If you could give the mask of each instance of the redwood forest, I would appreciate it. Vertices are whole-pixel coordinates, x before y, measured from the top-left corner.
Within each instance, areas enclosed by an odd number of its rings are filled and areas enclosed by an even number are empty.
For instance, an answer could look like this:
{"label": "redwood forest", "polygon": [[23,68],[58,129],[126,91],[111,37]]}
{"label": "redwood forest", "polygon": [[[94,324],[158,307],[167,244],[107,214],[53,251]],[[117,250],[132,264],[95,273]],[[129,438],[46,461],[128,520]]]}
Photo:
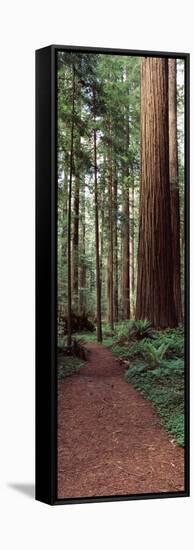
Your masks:
{"label": "redwood forest", "polygon": [[184,59],[161,57],[147,57],[68,51],[57,51],[57,203],[58,207],[57,228],[57,323],[58,413],[58,498],[68,498],[184,491],[184,214],[184,133],[185,121]]}

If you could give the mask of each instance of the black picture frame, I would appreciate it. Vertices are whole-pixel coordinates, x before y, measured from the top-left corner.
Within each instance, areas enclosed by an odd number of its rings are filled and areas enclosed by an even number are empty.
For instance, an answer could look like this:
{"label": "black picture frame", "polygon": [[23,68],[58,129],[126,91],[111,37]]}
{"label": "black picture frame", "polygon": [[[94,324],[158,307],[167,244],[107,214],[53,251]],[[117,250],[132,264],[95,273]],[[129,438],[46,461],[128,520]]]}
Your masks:
{"label": "black picture frame", "polygon": [[[125,500],[132,500],[189,496],[189,471],[190,467],[189,452],[189,416],[190,412],[189,397],[190,386],[189,381],[189,192],[190,120],[189,94],[190,86],[190,53],[183,53],[102,48],[71,46],[52,45],[36,51],[36,493],[35,498],[50,505]],[[56,109],[56,55],[58,50],[69,51],[121,55],[159,57],[167,57],[184,59],[185,65],[185,218],[185,317],[185,438],[186,442],[185,451],[185,490],[180,492],[143,494],[96,497],[57,499],[57,379],[56,356],[57,328],[56,314],[57,308],[57,254],[56,250],[57,200]]]}

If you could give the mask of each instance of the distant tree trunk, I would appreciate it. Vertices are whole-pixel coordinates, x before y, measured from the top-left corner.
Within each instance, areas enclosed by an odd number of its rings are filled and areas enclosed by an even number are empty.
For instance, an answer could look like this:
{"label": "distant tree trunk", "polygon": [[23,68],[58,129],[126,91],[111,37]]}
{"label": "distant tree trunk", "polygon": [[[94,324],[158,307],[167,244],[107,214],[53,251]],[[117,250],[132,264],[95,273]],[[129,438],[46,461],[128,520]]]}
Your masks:
{"label": "distant tree trunk", "polygon": [[71,311],[72,307],[71,288],[71,210],[72,188],[73,165],[74,147],[74,123],[75,101],[75,68],[73,65],[72,76],[72,102],[71,125],[71,134],[70,157],[70,163],[69,186],[68,209],[68,268],[68,328],[67,341],[68,345],[71,345]]}
{"label": "distant tree trunk", "polygon": [[109,226],[109,236],[108,259],[108,313],[109,323],[112,331],[114,328],[114,318],[113,295],[113,195],[112,190],[113,180],[112,159],[111,128],[110,129],[110,138],[109,149],[108,168],[109,172],[108,177],[108,204]]}
{"label": "distant tree trunk", "polygon": [[100,269],[102,273],[103,265],[103,261],[104,243],[104,213],[103,202],[101,202],[101,221],[100,238]]}
{"label": "distant tree trunk", "polygon": [[123,265],[122,274],[122,305],[123,319],[128,320],[130,317],[130,267],[129,244],[129,163],[128,159],[129,145],[129,115],[127,109],[127,114],[125,118],[125,134],[126,152],[125,150],[126,157],[123,168],[123,173],[124,179],[123,183],[122,214],[123,219],[122,226],[123,243],[122,250],[123,254],[122,258],[122,267]]}
{"label": "distant tree trunk", "polygon": [[181,289],[180,257],[180,214],[179,195],[178,172],[178,156],[177,133],[177,100],[176,93],[177,95],[176,84],[176,59],[168,59],[169,81],[168,80],[169,97],[169,166],[170,186],[171,208],[171,218],[172,240],[172,249],[174,273],[173,285],[174,291],[174,297],[177,319],[180,323],[182,320]]}
{"label": "distant tree trunk", "polygon": [[[123,177],[122,208],[122,273],[122,316],[124,320],[130,319],[130,253],[129,214],[129,147],[129,108],[128,104],[125,108],[124,123],[125,147],[125,159],[123,163]],[[128,80],[128,69],[129,68],[125,67],[125,79]]]}
{"label": "distant tree trunk", "polygon": [[97,339],[100,343],[102,341],[102,337],[101,314],[101,291],[100,268],[99,245],[99,230],[98,207],[98,190],[97,167],[97,157],[96,134],[96,94],[95,87],[93,87],[93,100],[94,122],[94,128],[93,132],[94,138],[94,188],[95,210],[95,233],[96,255],[96,306],[97,312],[96,310],[97,316]]}
{"label": "distant tree trunk", "polygon": [[118,271],[119,277],[118,296],[118,297],[119,317],[119,319],[123,319],[123,288],[122,273],[123,249],[123,230],[122,223],[121,221],[120,228],[120,232],[118,232]]}
{"label": "distant tree trunk", "polygon": [[101,190],[100,210],[101,219],[100,230],[100,263],[101,283],[101,309],[102,315],[103,317],[104,308],[102,307],[103,299],[103,290],[104,272],[103,265],[104,245],[104,226],[105,222],[104,207],[104,198],[105,200],[104,193],[104,187],[102,187]]}
{"label": "distant tree trunk", "polygon": [[130,294],[129,265],[129,191],[128,186],[123,192],[123,248],[122,246],[123,254],[123,258],[122,263],[123,267],[122,276],[122,282],[123,294],[122,298],[123,304],[123,319],[130,319]]}
{"label": "distant tree trunk", "polygon": [[135,261],[134,244],[135,239],[134,222],[134,173],[132,169],[132,176],[131,189],[130,198],[131,196],[130,205],[130,272],[131,294],[131,300],[130,298],[131,312],[134,317],[135,311],[135,264],[134,266]]}
{"label": "distant tree trunk", "polygon": [[86,306],[85,288],[86,286],[86,276],[85,255],[85,187],[82,191],[81,196],[81,231],[80,258],[80,306],[79,304],[80,312],[81,314],[85,312]]}
{"label": "distant tree trunk", "polygon": [[65,306],[63,298],[64,293],[66,288],[67,282],[64,277],[64,267],[66,263],[67,255],[67,217],[68,207],[67,203],[68,193],[68,176],[69,176],[66,163],[64,162],[65,167],[64,172],[63,185],[62,196],[58,202],[58,224],[57,231],[58,235],[57,244],[57,253],[58,263],[57,267],[58,275],[58,288],[57,293],[58,299],[57,299],[58,321],[57,319],[58,327],[58,336],[61,331],[63,336],[64,332],[63,320],[65,315]]}
{"label": "distant tree trunk", "polygon": [[173,262],[172,255],[171,222],[170,188],[169,183],[169,139],[168,116],[168,61],[163,58],[155,58],[147,57],[142,60],[141,73],[141,180],[140,203],[140,219],[138,257],[138,275],[137,288],[136,317],[142,319],[146,318],[150,320],[153,326],[163,328],[176,326],[177,322],[173,293]]}
{"label": "distant tree trunk", "polygon": [[[79,252],[79,197],[80,179],[80,175],[77,166],[76,167],[75,182],[74,193],[73,216],[73,220],[72,243],[72,301],[74,310],[78,313],[78,274]],[[80,141],[80,137],[76,141],[76,149],[79,153]]]}
{"label": "distant tree trunk", "polygon": [[[63,209],[62,214],[63,222],[63,236],[62,255],[62,260],[65,266],[66,261],[67,247],[67,225],[68,205],[68,169],[64,169],[64,192]],[[65,164],[66,164],[65,168],[68,167],[68,155],[66,155],[65,160]]]}
{"label": "distant tree trunk", "polygon": [[[64,176],[63,197],[62,220],[62,235],[61,256],[61,260],[60,258],[62,269],[61,292],[67,294],[67,287],[68,283],[67,278],[64,278],[64,266],[66,265],[67,257],[68,238],[67,237],[67,227],[68,205],[68,181],[69,175],[68,171],[69,161],[68,153],[65,157],[65,163]],[[63,298],[61,296],[60,315],[62,331],[63,333],[63,319],[66,314],[66,309]],[[59,293],[58,296],[59,299]]]}
{"label": "distant tree trunk", "polygon": [[118,190],[117,169],[115,165],[113,184],[114,198],[114,223],[113,227],[114,257],[114,318],[115,322],[118,322],[118,237],[117,230],[118,208],[118,199],[117,194]]}

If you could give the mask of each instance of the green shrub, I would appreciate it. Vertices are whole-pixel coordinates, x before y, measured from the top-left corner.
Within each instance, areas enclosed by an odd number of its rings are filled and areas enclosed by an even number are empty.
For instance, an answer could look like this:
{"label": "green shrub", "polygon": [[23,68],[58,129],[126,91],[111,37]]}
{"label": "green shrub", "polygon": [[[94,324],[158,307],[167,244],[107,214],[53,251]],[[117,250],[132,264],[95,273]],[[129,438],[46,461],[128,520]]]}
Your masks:
{"label": "green shrub", "polygon": [[164,357],[166,353],[168,348],[168,344],[163,343],[158,347],[157,347],[149,342],[144,343],[143,354],[148,367],[153,369],[154,368],[160,365],[162,360]]}
{"label": "green shrub", "polygon": [[166,353],[166,357],[183,357],[184,355],[184,334],[183,329],[184,328],[180,327],[176,329],[167,329],[163,331],[157,331],[155,334],[155,346],[159,347],[162,343],[168,345]]}
{"label": "green shrub", "polygon": [[149,322],[140,320],[141,321],[130,321],[119,323],[115,330],[115,335],[112,339],[112,350],[114,354],[128,362],[129,366],[124,375],[127,382],[132,383],[145,397],[153,402],[161,418],[163,424],[166,429],[176,440],[178,444],[184,446],[184,332],[182,326],[174,329],[157,330],[153,331]]}
{"label": "green shrub", "polygon": [[84,362],[80,361],[77,357],[69,356],[64,356],[64,357],[60,354],[58,357],[57,362],[57,366],[58,378],[59,380],[71,375],[79,373],[80,369],[84,366]]}
{"label": "green shrub", "polygon": [[165,428],[174,436],[178,444],[184,446],[184,362],[182,358],[178,358],[168,359],[164,357],[162,358],[159,365],[150,369],[148,364],[144,360],[137,359],[129,367],[125,374],[126,380],[134,385],[139,390],[150,400],[153,402],[160,415]]}
{"label": "green shrub", "polygon": [[144,339],[149,339],[154,337],[154,332],[149,321],[145,320],[129,320],[118,324],[115,328],[115,335],[113,341],[113,345],[121,345],[125,346],[137,341],[140,341]]}
{"label": "green shrub", "polygon": [[166,424],[166,429],[170,432],[176,435],[176,439],[178,444],[182,446],[184,446],[184,410],[181,415],[177,409],[176,410],[172,412],[170,418],[166,419],[165,426]]}
{"label": "green shrub", "polygon": [[164,359],[162,362],[162,370],[165,376],[169,376],[172,377],[177,376],[182,378],[183,380],[184,374],[184,359],[175,357],[175,358],[168,359]]}
{"label": "green shrub", "polygon": [[154,334],[153,329],[150,322],[146,319],[141,319],[139,320],[134,320],[131,322],[131,326],[129,328],[129,338],[140,340],[146,338],[152,338]]}

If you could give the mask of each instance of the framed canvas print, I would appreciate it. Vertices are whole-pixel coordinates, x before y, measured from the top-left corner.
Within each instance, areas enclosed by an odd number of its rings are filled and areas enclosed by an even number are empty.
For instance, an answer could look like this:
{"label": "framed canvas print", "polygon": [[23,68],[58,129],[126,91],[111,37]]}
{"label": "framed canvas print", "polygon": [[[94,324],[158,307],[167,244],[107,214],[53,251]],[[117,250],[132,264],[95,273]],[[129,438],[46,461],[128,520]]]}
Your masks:
{"label": "framed canvas print", "polygon": [[51,504],[58,504],[112,500],[189,496],[189,53],[156,52],[65,46],[50,46],[36,51],[36,499]]}

